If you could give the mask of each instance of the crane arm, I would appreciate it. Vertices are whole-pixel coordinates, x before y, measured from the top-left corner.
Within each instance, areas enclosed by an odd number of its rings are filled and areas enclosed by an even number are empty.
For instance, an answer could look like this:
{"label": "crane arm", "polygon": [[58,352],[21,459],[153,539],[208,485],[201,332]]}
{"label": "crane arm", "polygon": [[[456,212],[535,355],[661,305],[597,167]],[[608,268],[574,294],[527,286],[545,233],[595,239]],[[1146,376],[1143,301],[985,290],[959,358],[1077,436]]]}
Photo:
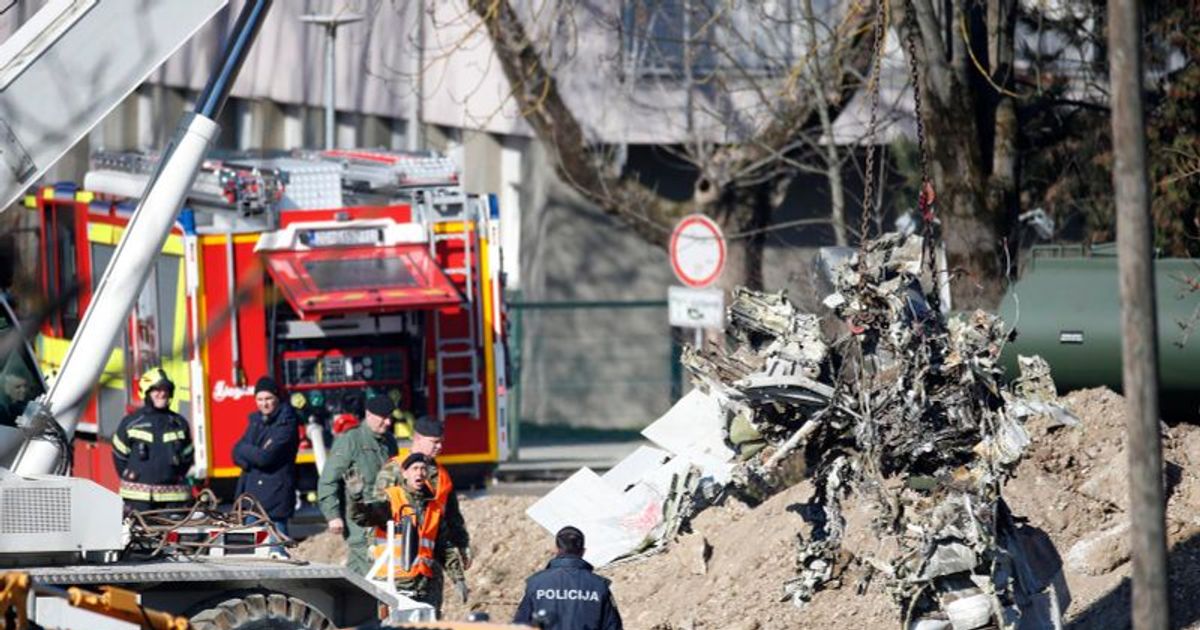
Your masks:
{"label": "crane arm", "polygon": [[[81,410],[103,372],[103,367],[177,217],[210,144],[220,130],[216,121],[240,68],[270,8],[271,0],[249,0],[244,6],[225,45],[218,66],[198,100],[194,111],[185,115],[130,220],[72,340],[59,373],[44,398],[27,406],[23,423],[30,438],[23,441],[11,467],[13,471],[23,475],[57,472],[74,433]],[[138,5],[120,0],[76,0],[93,6],[93,11],[110,4]],[[151,4],[186,7],[199,0]],[[93,45],[90,54],[99,56]]]}

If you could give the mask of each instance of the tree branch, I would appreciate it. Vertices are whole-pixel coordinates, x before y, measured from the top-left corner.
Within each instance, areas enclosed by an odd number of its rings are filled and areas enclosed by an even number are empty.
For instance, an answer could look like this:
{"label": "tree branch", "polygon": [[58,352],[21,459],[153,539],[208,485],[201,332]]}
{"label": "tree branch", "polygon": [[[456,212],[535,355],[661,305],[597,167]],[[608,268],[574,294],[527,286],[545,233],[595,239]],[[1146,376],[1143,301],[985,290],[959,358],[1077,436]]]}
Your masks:
{"label": "tree branch", "polygon": [[667,199],[633,179],[616,177],[610,174],[601,151],[588,141],[581,125],[563,99],[553,74],[546,66],[512,5],[507,0],[469,0],[469,6],[479,17],[492,41],[502,68],[512,88],[512,94],[525,120],[532,126],[539,137],[550,146],[556,157],[556,171],[570,186],[607,213],[621,218],[643,238],[661,246],[666,246],[669,226],[691,209],[688,204]]}

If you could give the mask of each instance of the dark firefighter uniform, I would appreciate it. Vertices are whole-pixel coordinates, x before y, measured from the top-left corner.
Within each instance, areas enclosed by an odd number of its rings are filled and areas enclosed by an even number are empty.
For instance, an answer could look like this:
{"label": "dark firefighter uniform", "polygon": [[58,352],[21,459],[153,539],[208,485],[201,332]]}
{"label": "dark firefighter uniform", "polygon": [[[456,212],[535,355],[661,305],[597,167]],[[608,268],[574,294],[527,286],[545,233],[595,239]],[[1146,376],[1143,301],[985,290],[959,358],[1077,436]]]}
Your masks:
{"label": "dark firefighter uniform", "polygon": [[193,448],[188,421],[168,408],[157,409],[150,399],[150,390],[162,388],[172,395],[175,387],[159,367],[145,373],[139,382],[145,403],[143,407],[122,419],[112,438],[114,464],[120,480],[119,494],[130,508],[137,510],[156,509],[177,506],[191,499],[190,487],[186,484],[186,475],[193,461]]}
{"label": "dark firefighter uniform", "polygon": [[623,630],[622,620],[609,588],[609,580],[594,573],[591,565],[578,556],[563,554],[552,559],[545,569],[531,576],[527,581],[525,593],[514,617],[514,623],[533,624],[534,614],[544,614],[547,630]]}

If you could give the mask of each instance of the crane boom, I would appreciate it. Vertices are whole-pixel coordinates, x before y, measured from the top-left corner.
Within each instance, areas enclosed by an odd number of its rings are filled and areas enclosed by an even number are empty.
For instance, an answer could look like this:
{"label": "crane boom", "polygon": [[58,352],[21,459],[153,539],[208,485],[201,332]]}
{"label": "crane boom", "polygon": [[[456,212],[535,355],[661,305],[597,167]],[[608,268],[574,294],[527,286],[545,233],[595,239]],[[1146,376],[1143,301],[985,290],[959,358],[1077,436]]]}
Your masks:
{"label": "crane boom", "polygon": [[[45,474],[61,469],[60,462],[70,454],[63,452],[74,433],[81,410],[101,375],[115,341],[174,223],[212,140],[220,129],[215,120],[228,96],[230,89],[271,4],[271,0],[253,0],[246,3],[238,17],[215,71],[192,112],[185,115],[133,215],[84,315],[68,350],[61,369],[43,400],[27,406],[25,422],[31,437],[23,442],[11,469],[21,475]],[[192,1],[166,3],[175,6],[190,5]],[[123,0],[109,0],[109,4],[121,4]]]}

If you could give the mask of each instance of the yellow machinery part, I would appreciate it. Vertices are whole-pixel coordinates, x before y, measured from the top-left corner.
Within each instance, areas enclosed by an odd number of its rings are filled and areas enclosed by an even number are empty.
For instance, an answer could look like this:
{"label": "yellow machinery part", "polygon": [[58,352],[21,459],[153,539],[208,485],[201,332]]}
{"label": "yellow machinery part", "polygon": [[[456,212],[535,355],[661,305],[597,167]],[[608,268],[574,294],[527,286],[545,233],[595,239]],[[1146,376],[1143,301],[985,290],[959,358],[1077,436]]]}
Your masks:
{"label": "yellow machinery part", "polygon": [[[28,574],[19,572],[10,572],[4,574],[0,580],[0,625],[6,630],[26,630],[28,626],[27,611],[26,609],[30,585],[30,579]],[[14,611],[14,626],[10,628],[7,622],[10,610]]]}
{"label": "yellow machinery part", "polygon": [[[149,630],[189,630],[190,624],[187,618],[141,607],[138,593],[111,586],[102,586],[100,594],[72,586],[65,591],[57,588],[45,586],[35,586],[26,572],[9,572],[0,576],[0,627],[4,630],[27,630],[29,626],[27,606],[31,589],[42,595],[65,597],[71,606],[138,625]],[[6,621],[10,609],[14,612],[14,624],[10,626]]]}
{"label": "yellow machinery part", "polygon": [[74,587],[68,589],[69,603],[73,606],[132,623],[138,624],[151,630],[188,630],[189,622],[187,618],[163,612],[146,609],[141,606],[138,594],[132,591],[110,586],[102,586],[100,594]]}

